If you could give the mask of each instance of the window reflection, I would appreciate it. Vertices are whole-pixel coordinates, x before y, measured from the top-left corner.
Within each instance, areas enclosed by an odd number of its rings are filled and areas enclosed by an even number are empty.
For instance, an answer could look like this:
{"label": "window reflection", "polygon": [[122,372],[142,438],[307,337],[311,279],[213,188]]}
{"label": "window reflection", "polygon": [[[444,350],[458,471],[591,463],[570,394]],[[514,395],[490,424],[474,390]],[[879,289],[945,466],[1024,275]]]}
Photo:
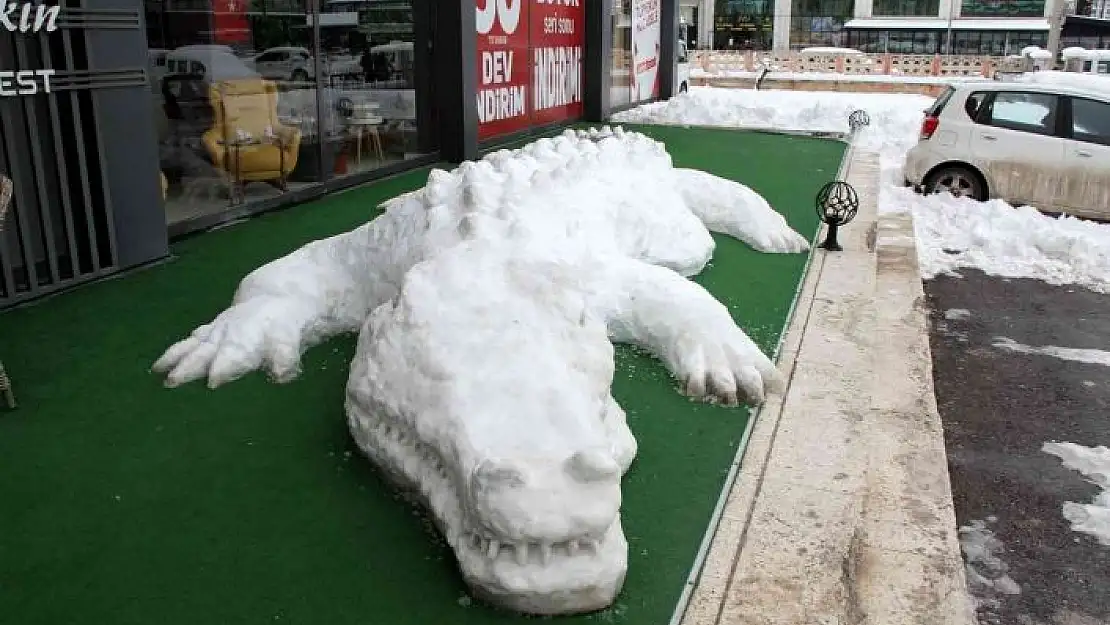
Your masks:
{"label": "window reflection", "polygon": [[[217,213],[240,204],[280,197],[283,193],[337,177],[365,172],[417,154],[413,3],[409,1],[323,0],[320,14],[313,13],[307,0],[147,0],[145,4],[149,55],[150,92],[158,130],[160,161],[169,224]],[[318,30],[321,51],[314,48]]]}

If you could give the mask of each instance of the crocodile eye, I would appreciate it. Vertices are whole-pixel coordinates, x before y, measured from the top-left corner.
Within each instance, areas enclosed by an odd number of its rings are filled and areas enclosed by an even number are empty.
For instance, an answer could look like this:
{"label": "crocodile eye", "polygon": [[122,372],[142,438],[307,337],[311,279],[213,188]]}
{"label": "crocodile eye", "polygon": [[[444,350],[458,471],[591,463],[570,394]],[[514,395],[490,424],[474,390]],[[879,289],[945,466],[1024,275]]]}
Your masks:
{"label": "crocodile eye", "polygon": [[473,474],[476,485],[484,489],[517,488],[524,486],[526,482],[524,474],[519,468],[513,466],[506,461],[496,461],[487,459],[482,461],[475,469]]}

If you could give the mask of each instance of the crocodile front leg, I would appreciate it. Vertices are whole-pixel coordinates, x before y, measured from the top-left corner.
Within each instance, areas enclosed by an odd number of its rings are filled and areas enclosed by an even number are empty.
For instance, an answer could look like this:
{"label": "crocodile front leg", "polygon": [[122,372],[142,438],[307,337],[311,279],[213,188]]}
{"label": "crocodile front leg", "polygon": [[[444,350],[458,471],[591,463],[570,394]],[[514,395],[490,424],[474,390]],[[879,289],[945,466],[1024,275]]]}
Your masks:
{"label": "crocodile front leg", "polygon": [[688,206],[709,230],[730,236],[746,243],[758,251],[769,253],[800,253],[810,249],[807,240],[791,228],[784,217],[773,209],[763,197],[745,185],[698,170],[676,168],[674,172],[678,190]]}
{"label": "crocodile front leg", "polygon": [[772,362],[734,321],[726,308],[701,286],[668,269],[633,260],[612,258],[606,260],[591,282],[588,309],[606,320],[611,341],[637,344],[660,358],[683,384],[685,392],[691,396],[736,406],[742,399],[752,404],[761,404],[767,392],[781,388],[782,376]]}
{"label": "crocodile front leg", "polygon": [[277,383],[288,381],[299,375],[301,354],[309,347],[339,333],[357,331],[371,310],[395,295],[404,273],[421,256],[425,226],[417,199],[411,206],[401,206],[354,230],[308,244],[286,256],[256,269],[241,281],[230,307],[173,345],[152,366],[153,371],[166,374],[165,386],[174,387],[205,377],[211,389],[257,369],[265,369]]}

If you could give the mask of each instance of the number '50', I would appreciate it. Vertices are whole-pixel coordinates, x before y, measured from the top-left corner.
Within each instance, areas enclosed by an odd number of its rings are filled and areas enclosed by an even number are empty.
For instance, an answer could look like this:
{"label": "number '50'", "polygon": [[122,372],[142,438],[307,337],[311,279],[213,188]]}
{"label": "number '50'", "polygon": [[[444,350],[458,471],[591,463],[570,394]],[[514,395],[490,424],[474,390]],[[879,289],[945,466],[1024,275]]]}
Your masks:
{"label": "number '50'", "polygon": [[476,29],[478,34],[485,35],[491,31],[495,21],[499,21],[504,32],[508,35],[513,34],[517,28],[524,0],[485,0],[485,8],[476,8]]}

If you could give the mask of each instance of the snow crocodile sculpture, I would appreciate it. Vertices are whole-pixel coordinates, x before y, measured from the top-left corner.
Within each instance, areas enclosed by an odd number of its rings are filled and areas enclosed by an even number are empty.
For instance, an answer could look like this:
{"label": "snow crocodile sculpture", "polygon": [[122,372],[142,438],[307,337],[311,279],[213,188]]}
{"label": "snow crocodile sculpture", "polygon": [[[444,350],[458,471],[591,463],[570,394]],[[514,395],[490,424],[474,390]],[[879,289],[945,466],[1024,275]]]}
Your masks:
{"label": "snow crocodile sculpture", "polygon": [[171,387],[206,377],[212,389],[260,367],[279,382],[295,378],[304,349],[340,332],[360,332],[345,397],[349,428],[359,447],[385,472],[421,495],[454,552],[464,578],[476,596],[510,609],[539,615],[581,612],[608,607],[622,586],[627,566],[627,546],[619,518],[621,478],[636,454],[637,444],[610,390],[614,369],[613,342],[634,342],[661,358],[691,396],[728,404],[757,403],[781,380],[774,365],[736,324],[725,307],[691,279],[709,262],[715,245],[709,230],[729,234],[764,252],[799,253],[809,246],[765,200],[747,187],[699,171],[675,168],[663,145],[643,135],[605,128],[540,140],[520,150],[497,152],[449,172],[433,170],[425,187],[384,203],[385,213],[353,231],[311,243],[250,273],[241,283],[230,307],[171,348],[153,365]]}

